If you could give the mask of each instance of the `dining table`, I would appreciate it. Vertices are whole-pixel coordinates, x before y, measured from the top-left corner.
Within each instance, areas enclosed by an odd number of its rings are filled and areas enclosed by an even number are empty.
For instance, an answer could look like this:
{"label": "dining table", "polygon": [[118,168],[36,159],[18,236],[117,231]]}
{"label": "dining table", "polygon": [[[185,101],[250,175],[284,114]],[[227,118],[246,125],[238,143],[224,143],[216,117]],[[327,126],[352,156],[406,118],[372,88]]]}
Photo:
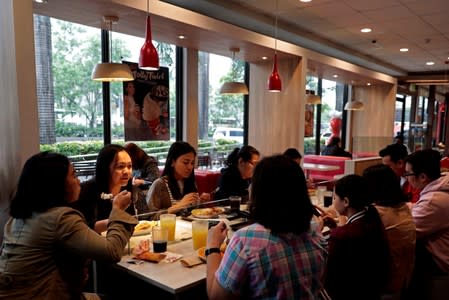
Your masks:
{"label": "dining table", "polygon": [[[124,254],[119,262],[112,267],[109,272],[106,293],[110,295],[111,293],[119,298],[122,297],[130,299],[143,293],[151,293],[145,298],[162,299],[207,299],[206,288],[206,266],[205,261],[201,260],[198,250],[193,249],[192,232],[192,220],[186,220],[179,215],[176,220],[175,241],[168,242],[167,247],[167,257],[175,257],[173,261],[169,261],[163,260],[158,263],[149,262],[136,259],[132,251],[142,240],[151,240],[151,234],[134,236],[130,240],[128,245],[124,250]],[[187,267],[181,263],[181,259],[192,258],[200,259],[200,264],[191,267]],[[126,284],[126,292],[120,287]],[[220,219],[212,219],[218,222]]]}

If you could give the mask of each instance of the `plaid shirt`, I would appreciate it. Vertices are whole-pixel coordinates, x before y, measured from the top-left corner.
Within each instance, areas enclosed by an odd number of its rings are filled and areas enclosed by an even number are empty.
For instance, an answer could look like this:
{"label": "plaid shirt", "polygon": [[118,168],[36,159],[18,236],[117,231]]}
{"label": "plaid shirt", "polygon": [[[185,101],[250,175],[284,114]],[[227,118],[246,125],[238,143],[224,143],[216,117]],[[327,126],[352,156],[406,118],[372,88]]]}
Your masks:
{"label": "plaid shirt", "polygon": [[322,286],[321,279],[324,271],[327,254],[325,247],[325,242],[321,234],[312,229],[308,232],[298,235],[292,233],[276,235],[261,225],[256,223],[237,231],[231,239],[219,268],[215,274],[217,280],[222,287],[244,298],[261,299],[317,299]]}

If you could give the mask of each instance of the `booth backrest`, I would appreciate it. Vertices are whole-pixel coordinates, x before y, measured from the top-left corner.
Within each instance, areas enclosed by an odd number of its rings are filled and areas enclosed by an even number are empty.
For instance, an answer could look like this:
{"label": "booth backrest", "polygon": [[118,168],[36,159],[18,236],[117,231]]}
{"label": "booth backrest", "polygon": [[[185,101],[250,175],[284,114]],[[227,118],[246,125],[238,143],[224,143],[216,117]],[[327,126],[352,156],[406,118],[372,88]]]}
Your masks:
{"label": "booth backrest", "polygon": [[329,156],[325,156],[308,154],[304,155],[303,162],[306,163],[320,164],[327,165],[338,166],[340,169],[329,171],[317,171],[311,170],[309,173],[314,181],[322,181],[333,180],[335,175],[343,174],[344,172],[345,161],[350,160],[350,157]]}

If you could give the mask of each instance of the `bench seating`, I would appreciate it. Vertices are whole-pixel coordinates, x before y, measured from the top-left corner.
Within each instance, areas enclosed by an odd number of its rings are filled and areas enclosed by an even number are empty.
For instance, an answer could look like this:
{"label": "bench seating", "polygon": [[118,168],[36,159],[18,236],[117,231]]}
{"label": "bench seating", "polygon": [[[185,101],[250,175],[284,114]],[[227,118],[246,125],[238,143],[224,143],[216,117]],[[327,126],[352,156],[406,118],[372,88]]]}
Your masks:
{"label": "bench seating", "polygon": [[311,170],[309,174],[314,182],[334,180],[336,176],[341,176],[345,175],[352,174],[362,175],[364,170],[368,167],[373,165],[382,163],[381,157],[375,156],[360,158],[351,159],[347,157],[313,155],[307,154],[309,155],[304,155],[303,159],[304,163],[310,163],[327,165],[338,166],[339,168],[338,170],[326,171],[319,171]]}

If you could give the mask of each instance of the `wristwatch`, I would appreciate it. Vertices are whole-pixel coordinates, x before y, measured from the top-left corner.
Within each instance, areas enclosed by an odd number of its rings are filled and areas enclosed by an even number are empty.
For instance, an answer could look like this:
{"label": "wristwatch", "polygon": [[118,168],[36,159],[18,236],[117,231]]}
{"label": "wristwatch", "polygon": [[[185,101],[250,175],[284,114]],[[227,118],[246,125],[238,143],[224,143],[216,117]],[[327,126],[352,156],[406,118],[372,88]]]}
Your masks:
{"label": "wristwatch", "polygon": [[205,251],[205,257],[206,257],[211,254],[213,253],[217,253],[220,254],[220,249],[215,247],[216,248],[207,248]]}

